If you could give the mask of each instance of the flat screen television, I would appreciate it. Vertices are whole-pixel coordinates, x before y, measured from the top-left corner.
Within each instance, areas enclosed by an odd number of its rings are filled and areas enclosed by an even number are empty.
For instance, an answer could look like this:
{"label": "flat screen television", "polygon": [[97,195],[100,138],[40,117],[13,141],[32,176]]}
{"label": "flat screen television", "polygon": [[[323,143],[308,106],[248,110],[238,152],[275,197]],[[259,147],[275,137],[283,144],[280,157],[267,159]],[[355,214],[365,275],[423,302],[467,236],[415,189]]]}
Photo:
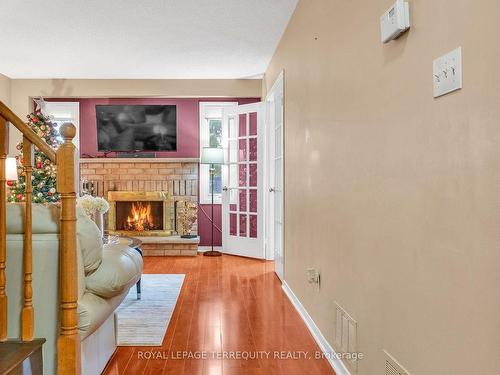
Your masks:
{"label": "flat screen television", "polygon": [[97,135],[98,151],[103,152],[108,152],[112,151],[121,152],[152,151],[177,151],[177,117],[175,105],[96,105],[97,127]]}

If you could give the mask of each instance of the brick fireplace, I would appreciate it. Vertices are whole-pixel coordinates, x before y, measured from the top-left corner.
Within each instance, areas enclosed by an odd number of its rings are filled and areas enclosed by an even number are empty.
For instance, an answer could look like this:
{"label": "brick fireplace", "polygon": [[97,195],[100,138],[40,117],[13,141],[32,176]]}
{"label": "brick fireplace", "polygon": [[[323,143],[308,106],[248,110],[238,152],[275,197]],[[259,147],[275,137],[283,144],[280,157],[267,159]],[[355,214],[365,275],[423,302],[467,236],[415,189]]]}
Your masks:
{"label": "brick fireplace", "polygon": [[[174,206],[175,201],[184,200],[198,202],[198,159],[194,158],[173,159],[159,158],[151,159],[89,158],[80,160],[80,180],[89,184],[93,189],[93,195],[100,196],[110,200],[110,211],[106,218],[106,227],[114,232],[139,237],[143,242],[144,255],[148,256],[181,255],[196,255],[199,239],[188,240],[180,239],[174,231],[175,227]],[[150,208],[150,214],[160,215],[159,202],[161,203],[163,219],[162,228],[155,228],[155,223],[149,230],[133,231],[126,227],[129,214],[126,215],[124,226],[117,225],[116,218],[117,210],[130,211],[135,201],[136,209],[140,209],[139,203],[148,202],[154,206]],[[197,234],[197,224],[195,222],[192,233]],[[117,200],[128,204],[121,203],[116,207]]]}

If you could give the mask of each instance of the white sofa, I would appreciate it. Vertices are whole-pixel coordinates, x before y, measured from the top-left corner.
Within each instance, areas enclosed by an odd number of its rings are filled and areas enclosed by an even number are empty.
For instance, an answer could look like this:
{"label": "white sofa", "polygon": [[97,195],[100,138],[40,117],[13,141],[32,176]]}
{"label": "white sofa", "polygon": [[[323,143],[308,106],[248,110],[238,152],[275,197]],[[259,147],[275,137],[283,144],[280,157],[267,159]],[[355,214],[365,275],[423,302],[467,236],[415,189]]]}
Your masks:
{"label": "white sofa", "polygon": [[[77,210],[78,257],[78,326],[82,344],[82,373],[95,375],[101,373],[116,347],[115,338],[114,312],[126,296],[129,290],[140,278],[143,267],[142,258],[138,252],[122,244],[103,246],[97,226],[82,211]],[[56,360],[56,342],[59,324],[58,268],[59,250],[59,220],[60,208],[55,205],[33,205],[33,302],[35,314],[35,337],[47,339],[43,347],[44,375],[55,374]],[[24,204],[9,204],[7,208],[7,293],[8,297],[9,337],[20,337],[20,314],[23,302],[23,273],[22,269]]]}

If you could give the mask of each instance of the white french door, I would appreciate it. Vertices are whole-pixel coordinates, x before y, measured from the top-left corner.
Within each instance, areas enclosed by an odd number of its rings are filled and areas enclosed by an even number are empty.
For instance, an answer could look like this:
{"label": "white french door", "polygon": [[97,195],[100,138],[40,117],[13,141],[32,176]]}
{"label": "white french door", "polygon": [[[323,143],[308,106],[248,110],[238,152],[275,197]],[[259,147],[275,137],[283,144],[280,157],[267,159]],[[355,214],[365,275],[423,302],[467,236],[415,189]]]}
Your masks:
{"label": "white french door", "polygon": [[284,204],[283,185],[284,160],[283,155],[283,123],[284,108],[283,73],[281,73],[269,92],[266,99],[268,110],[268,124],[267,128],[268,150],[266,159],[268,188],[268,198],[266,201],[266,212],[267,226],[266,235],[267,245],[270,249],[268,256],[273,258],[275,263],[275,272],[282,281],[284,278],[284,249],[283,245],[284,229],[284,213],[283,208]]}
{"label": "white french door", "polygon": [[264,103],[253,103],[224,110],[223,123],[223,140],[225,152],[225,164],[223,168],[222,219],[223,231],[223,252],[236,255],[257,258],[264,258],[265,254],[264,245],[263,185],[264,135],[264,122],[265,108]]}

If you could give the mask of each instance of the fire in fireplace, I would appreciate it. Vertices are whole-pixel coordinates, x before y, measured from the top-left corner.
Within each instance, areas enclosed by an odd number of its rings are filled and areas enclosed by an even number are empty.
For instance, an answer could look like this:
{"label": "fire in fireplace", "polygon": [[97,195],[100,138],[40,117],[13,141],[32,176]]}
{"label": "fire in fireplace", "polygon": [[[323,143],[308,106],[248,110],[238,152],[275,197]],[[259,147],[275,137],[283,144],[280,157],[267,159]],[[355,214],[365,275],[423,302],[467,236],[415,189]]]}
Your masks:
{"label": "fire in fireplace", "polygon": [[110,204],[110,208],[107,220],[107,227],[110,234],[128,235],[135,236],[167,236],[171,235],[171,222],[170,207],[171,203],[168,192],[143,192],[121,191],[108,191],[108,200]]}
{"label": "fire in fireplace", "polygon": [[163,206],[162,202],[131,202],[124,201],[120,202],[116,202],[116,229],[120,230],[140,232],[148,231],[163,230]]}

